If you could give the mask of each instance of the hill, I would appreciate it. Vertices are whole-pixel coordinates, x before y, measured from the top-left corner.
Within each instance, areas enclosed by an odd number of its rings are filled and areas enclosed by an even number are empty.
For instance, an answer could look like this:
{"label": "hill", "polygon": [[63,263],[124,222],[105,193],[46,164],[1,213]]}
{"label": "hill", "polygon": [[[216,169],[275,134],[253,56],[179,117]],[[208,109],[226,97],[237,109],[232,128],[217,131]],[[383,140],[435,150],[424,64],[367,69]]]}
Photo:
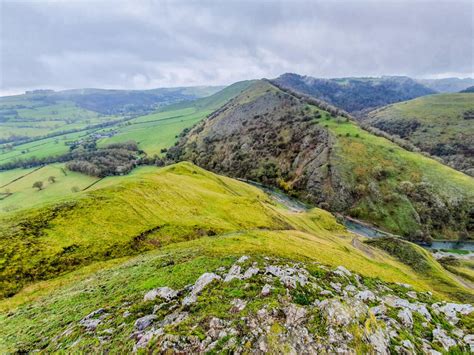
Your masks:
{"label": "hill", "polygon": [[388,133],[399,136],[409,141],[422,150],[434,156],[442,158],[446,163],[454,168],[474,176],[474,95],[467,93],[455,93],[453,94],[442,94],[425,96],[408,101],[387,106],[376,110],[369,113],[365,122]]}
{"label": "hill", "polygon": [[[328,212],[318,209],[296,213],[279,206],[257,188],[238,181],[211,173],[186,162],[162,168],[144,168],[136,170],[133,175],[104,180],[94,186],[96,190],[82,193],[69,201],[24,211],[1,221],[4,227],[0,233],[2,291],[11,297],[0,301],[1,352],[30,352],[36,349],[47,352],[91,352],[171,349],[180,351],[233,350],[301,350],[309,346],[332,353],[336,348],[385,351],[400,346],[412,346],[417,349],[466,349],[468,343],[459,332],[472,332],[471,306],[446,304],[445,299],[471,301],[473,294],[458,283],[425,251],[412,245],[413,252],[422,256],[430,268],[417,269],[404,264],[380,249],[362,243],[357,237],[347,232]],[[441,341],[447,337],[453,341],[447,345]]]}
{"label": "hill", "polygon": [[468,232],[472,236],[469,214],[474,188],[474,179],[420,154],[406,150],[388,140],[365,131],[348,118],[338,115],[338,111],[316,101],[285,92],[266,81],[259,81],[194,128],[167,154],[170,159],[189,160],[204,168],[234,177],[250,179],[281,188],[303,200],[371,222],[385,229],[412,239],[439,238],[456,238]]}
{"label": "hill", "polygon": [[426,87],[407,77],[395,77],[385,76],[378,78],[356,78],[322,79],[288,73],[273,80],[277,85],[287,88],[306,94],[325,101],[335,106],[343,109],[355,115],[358,115],[370,109],[396,102],[408,100],[417,97],[435,93],[435,91]]}
{"label": "hill", "polygon": [[[71,131],[68,125],[60,125],[59,131],[52,131],[45,137],[29,137],[25,143],[21,144],[21,141],[5,144],[1,147],[0,156],[0,171],[3,165],[13,163],[19,167],[25,164],[16,163],[24,161],[31,162],[28,166],[39,166],[38,160],[51,157],[51,162],[57,162],[54,158],[68,152],[71,145],[84,141],[96,141],[98,145],[103,147],[108,144],[133,140],[137,142],[140,148],[150,154],[161,154],[161,150],[172,146],[183,129],[190,127],[222,105],[249,85],[251,81],[244,81],[229,86],[207,97],[164,107],[165,102],[153,106],[155,112],[140,116],[136,111],[133,116],[129,115],[106,119],[99,114],[97,122],[84,121]],[[48,121],[41,116],[36,119],[40,124],[45,125]],[[192,93],[195,88],[184,88],[180,91]],[[198,92],[205,94],[211,89],[199,88]],[[47,133],[33,130],[36,135]],[[102,90],[92,90],[92,94],[98,91],[102,94]],[[18,122],[14,126],[15,132],[20,132],[16,129]],[[165,91],[168,89],[158,89],[154,91]],[[49,105],[43,110],[50,110]],[[107,95],[115,96],[106,91]],[[75,105],[74,110],[79,109]],[[89,93],[90,89],[84,92]]]}
{"label": "hill", "polygon": [[471,87],[467,87],[466,89],[460,91],[460,93],[474,93],[474,86],[469,86]]}
{"label": "hill", "polygon": [[429,88],[441,93],[455,93],[474,85],[474,78],[444,78],[442,79],[416,79],[416,81]]}

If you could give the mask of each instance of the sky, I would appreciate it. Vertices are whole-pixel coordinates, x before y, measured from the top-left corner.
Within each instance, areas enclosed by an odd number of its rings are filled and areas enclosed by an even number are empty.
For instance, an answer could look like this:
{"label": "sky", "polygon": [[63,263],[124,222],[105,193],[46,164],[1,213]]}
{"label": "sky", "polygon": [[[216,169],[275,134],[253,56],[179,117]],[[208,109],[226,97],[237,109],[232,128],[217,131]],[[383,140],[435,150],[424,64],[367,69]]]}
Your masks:
{"label": "sky", "polygon": [[43,88],[60,89],[89,87],[123,89],[143,89],[174,86],[225,85],[241,80],[266,77],[273,78],[286,72],[322,77],[405,75],[422,78],[473,77],[474,50],[473,1],[403,0],[392,1],[346,0],[305,1],[233,0],[210,1],[94,0],[0,0],[0,95],[19,93],[25,90]]}

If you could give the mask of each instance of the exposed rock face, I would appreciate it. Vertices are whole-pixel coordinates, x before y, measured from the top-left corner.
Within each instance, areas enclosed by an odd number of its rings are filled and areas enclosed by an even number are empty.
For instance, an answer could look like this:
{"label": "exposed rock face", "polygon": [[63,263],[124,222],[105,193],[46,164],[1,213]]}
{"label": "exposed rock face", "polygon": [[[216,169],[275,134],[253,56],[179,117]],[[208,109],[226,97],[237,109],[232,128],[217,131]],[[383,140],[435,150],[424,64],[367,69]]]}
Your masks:
{"label": "exposed rock face", "polygon": [[[420,170],[408,160],[406,165],[394,145],[387,154],[374,159],[370,152],[381,152],[387,149],[374,135],[361,139],[364,134],[346,114],[337,109],[316,103],[299,94],[285,92],[266,81],[259,81],[201,122],[180,139],[177,145],[168,150],[167,159],[177,161],[188,160],[206,169],[236,178],[255,181],[287,191],[298,198],[315,206],[365,219],[393,232],[414,239],[420,239],[439,234],[448,235],[447,230],[453,231],[453,237],[470,230],[467,217],[470,210],[468,196],[464,191],[446,193],[438,188],[439,184],[432,176],[423,176],[423,166]],[[349,125],[358,133],[351,135],[352,129],[339,131],[334,124]],[[410,214],[392,213],[395,204],[398,210],[411,210]],[[405,180],[393,185],[389,176]],[[411,183],[413,175],[420,176],[420,182]],[[357,157],[358,151],[366,158],[362,161]]]}
{"label": "exposed rock face", "polygon": [[[121,332],[124,338],[119,343],[127,350],[165,353],[169,352],[202,353],[208,352],[253,353],[261,352],[310,354],[327,353],[355,353],[356,349],[364,349],[368,353],[384,354],[395,353],[409,354],[416,353],[436,354],[441,351],[470,352],[474,343],[474,336],[464,324],[465,319],[474,311],[473,306],[438,301],[430,294],[373,279],[364,278],[343,268],[331,269],[319,264],[306,265],[278,259],[249,257],[226,268],[221,268],[202,274],[194,284],[173,292],[173,298],[158,297],[133,304],[127,303],[116,309],[100,309],[88,315],[76,326],[82,330],[87,320],[95,319],[100,321],[81,335],[74,348],[68,348],[72,342],[67,338],[78,332],[73,327],[56,337],[58,349],[81,350],[81,340],[88,344],[92,341],[86,338],[100,334],[101,344],[100,350],[107,351],[107,339]],[[148,310],[151,302],[155,302],[153,314],[144,314],[140,311],[145,304]],[[249,278],[243,279],[243,273],[236,270],[257,270]],[[331,284],[339,284],[340,291],[335,293]],[[231,280],[226,280],[227,275],[237,275]],[[131,314],[125,318],[121,316],[125,311]],[[192,297],[193,303],[182,302]]]}
{"label": "exposed rock face", "polygon": [[244,103],[230,102],[191,131],[188,137],[177,147],[170,149],[169,157],[178,155],[179,159],[190,160],[202,167],[230,176],[258,181],[277,186],[284,179],[295,192],[301,192],[305,199],[316,204],[324,202],[331,203],[335,209],[346,207],[352,202],[350,192],[340,179],[339,173],[331,164],[334,139],[328,131],[321,126],[310,122],[315,114],[305,110],[306,103],[292,96],[277,90],[271,85],[262,81],[256,89],[265,92],[254,99]]}

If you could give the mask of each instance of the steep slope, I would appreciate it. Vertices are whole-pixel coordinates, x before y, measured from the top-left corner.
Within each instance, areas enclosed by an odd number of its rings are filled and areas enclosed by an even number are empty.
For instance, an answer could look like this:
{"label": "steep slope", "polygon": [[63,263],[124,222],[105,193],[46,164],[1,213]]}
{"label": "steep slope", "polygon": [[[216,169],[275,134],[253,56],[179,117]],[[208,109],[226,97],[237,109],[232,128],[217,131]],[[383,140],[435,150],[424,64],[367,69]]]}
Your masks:
{"label": "steep slope", "polygon": [[303,76],[287,73],[273,80],[278,85],[284,87],[303,93],[328,102],[332,104],[356,115],[369,109],[386,105],[391,103],[408,100],[417,97],[435,93],[435,91],[426,87],[407,77],[391,77],[389,76],[377,78],[351,78],[329,79],[320,79],[307,76]]}
{"label": "steep slope", "polygon": [[405,102],[390,105],[376,110],[369,113],[365,122],[379,129],[406,139],[422,150],[441,158],[449,165],[474,177],[474,95],[467,93],[456,93],[454,94],[441,94],[422,97]]}
{"label": "steep slope", "polygon": [[194,128],[181,142],[167,153],[170,159],[190,160],[205,168],[231,176],[259,181],[279,187],[307,201],[335,211],[340,211],[376,224],[393,232],[415,239],[422,239],[430,236],[448,238],[453,238],[465,233],[469,226],[469,212],[474,192],[474,179],[419,154],[407,151],[387,140],[365,131],[347,118],[338,116],[335,111],[331,114],[316,106],[317,102],[300,98],[282,91],[267,81],[259,81]]}
{"label": "steep slope", "polygon": [[[369,351],[377,349],[385,351],[410,344],[417,349],[441,349],[465,350],[470,342],[458,334],[472,332],[472,306],[445,304],[446,299],[472,303],[474,294],[460,284],[420,247],[410,244],[411,252],[421,256],[428,267],[420,269],[407,265],[379,249],[362,243],[358,237],[349,233],[328,212],[318,209],[297,213],[283,208],[256,187],[208,172],[189,163],[180,163],[159,169],[150,167],[138,169],[131,175],[101,181],[93,186],[94,190],[62,203],[29,210],[1,220],[0,249],[0,277],[3,296],[11,296],[0,301],[0,352],[126,352],[143,349],[158,352],[171,348],[176,351],[239,350],[243,343],[247,351],[269,350],[300,351],[309,346],[320,351],[333,352],[337,349]],[[413,332],[404,331],[406,319],[412,319]],[[411,317],[401,312],[401,307],[409,308]],[[447,337],[453,340],[447,345],[441,341]]]}

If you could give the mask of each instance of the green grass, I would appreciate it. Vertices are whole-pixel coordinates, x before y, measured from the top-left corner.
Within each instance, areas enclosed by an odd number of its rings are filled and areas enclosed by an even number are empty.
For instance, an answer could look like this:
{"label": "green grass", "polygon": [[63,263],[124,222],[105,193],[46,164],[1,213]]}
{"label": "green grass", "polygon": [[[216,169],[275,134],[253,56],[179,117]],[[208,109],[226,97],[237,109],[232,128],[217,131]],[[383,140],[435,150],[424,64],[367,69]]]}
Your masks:
{"label": "green grass", "polygon": [[[455,93],[453,94],[441,94],[425,96],[411,100],[390,105],[386,107],[376,110],[369,114],[368,122],[373,125],[378,126],[394,127],[399,123],[402,125],[411,122],[418,122],[420,125],[416,130],[409,132],[406,138],[418,147],[435,155],[439,155],[439,147],[448,146],[452,149],[456,150],[456,142],[463,144],[467,147],[474,134],[474,127],[471,120],[467,120],[462,117],[465,111],[474,110],[474,95],[466,93]],[[452,152],[447,155],[456,153]]]}
{"label": "green grass", "polygon": [[20,95],[0,98],[0,116],[2,118],[0,138],[8,138],[12,136],[18,136],[37,137],[66,130],[85,128],[87,126],[106,122],[118,118],[113,116],[105,116],[93,111],[88,110],[78,107],[75,103],[68,101],[52,101],[42,100],[32,95]]}
{"label": "green grass", "polygon": [[[400,193],[398,187],[403,180],[413,183],[427,182],[433,186],[434,190],[447,199],[463,197],[467,200],[474,198],[474,179],[466,175],[421,154],[408,151],[384,138],[376,136],[364,130],[354,123],[341,118],[326,120],[320,120],[320,124],[326,126],[337,138],[337,155],[333,162],[344,175],[346,180],[353,186],[362,185],[367,186],[371,183],[375,184],[379,190],[380,199],[362,198],[353,210],[357,217],[372,221],[392,231],[403,235],[412,233],[416,226],[414,218],[414,207],[404,194]],[[374,178],[374,173],[379,168],[387,173],[387,177],[379,180]],[[443,237],[447,238],[452,237],[447,230]]]}
{"label": "green grass", "polygon": [[[160,169],[150,167],[138,169],[132,175],[113,179],[105,179],[95,185],[93,191],[79,193],[70,201],[38,209],[28,210],[7,216],[1,221],[4,226],[1,236],[1,254],[0,269],[4,280],[2,288],[6,294],[12,294],[34,281],[50,279],[67,272],[96,262],[139,253],[143,251],[179,242],[211,236],[197,244],[211,243],[213,252],[231,253],[234,248],[240,252],[267,252],[271,250],[278,255],[294,258],[316,258],[322,262],[333,265],[340,263],[363,274],[384,276],[387,280],[403,279],[423,288],[433,287],[430,280],[422,281],[401,264],[377,252],[370,258],[350,244],[352,239],[328,212],[316,209],[305,213],[292,213],[273,204],[264,193],[252,186],[207,172],[188,163],[182,163]],[[246,240],[238,245],[232,244],[242,236]],[[215,239],[221,244],[213,244]],[[408,280],[403,275],[411,275]]]}
{"label": "green grass", "polygon": [[244,90],[254,82],[251,81],[245,81],[236,83],[208,97],[198,99],[191,102],[185,102],[168,106],[155,113],[133,119],[126,124],[121,126],[118,133],[112,137],[100,140],[99,145],[104,145],[123,141],[132,140],[136,141],[141,149],[150,155],[161,154],[161,150],[173,146],[177,140],[177,136],[186,128],[190,128]]}
{"label": "green grass", "polygon": [[[98,180],[97,178],[70,171],[65,169],[64,164],[52,164],[47,166],[34,169],[16,169],[8,171],[0,172],[0,186],[7,184],[7,186],[0,188],[0,193],[9,194],[8,196],[0,200],[0,215],[5,214],[9,214],[15,211],[36,207],[56,201],[71,197],[77,193],[72,191],[72,187],[77,187],[78,190],[82,190]],[[39,191],[31,186],[37,181],[42,181],[44,185],[43,190]],[[53,184],[47,180],[50,176],[54,176],[56,180]]]}

